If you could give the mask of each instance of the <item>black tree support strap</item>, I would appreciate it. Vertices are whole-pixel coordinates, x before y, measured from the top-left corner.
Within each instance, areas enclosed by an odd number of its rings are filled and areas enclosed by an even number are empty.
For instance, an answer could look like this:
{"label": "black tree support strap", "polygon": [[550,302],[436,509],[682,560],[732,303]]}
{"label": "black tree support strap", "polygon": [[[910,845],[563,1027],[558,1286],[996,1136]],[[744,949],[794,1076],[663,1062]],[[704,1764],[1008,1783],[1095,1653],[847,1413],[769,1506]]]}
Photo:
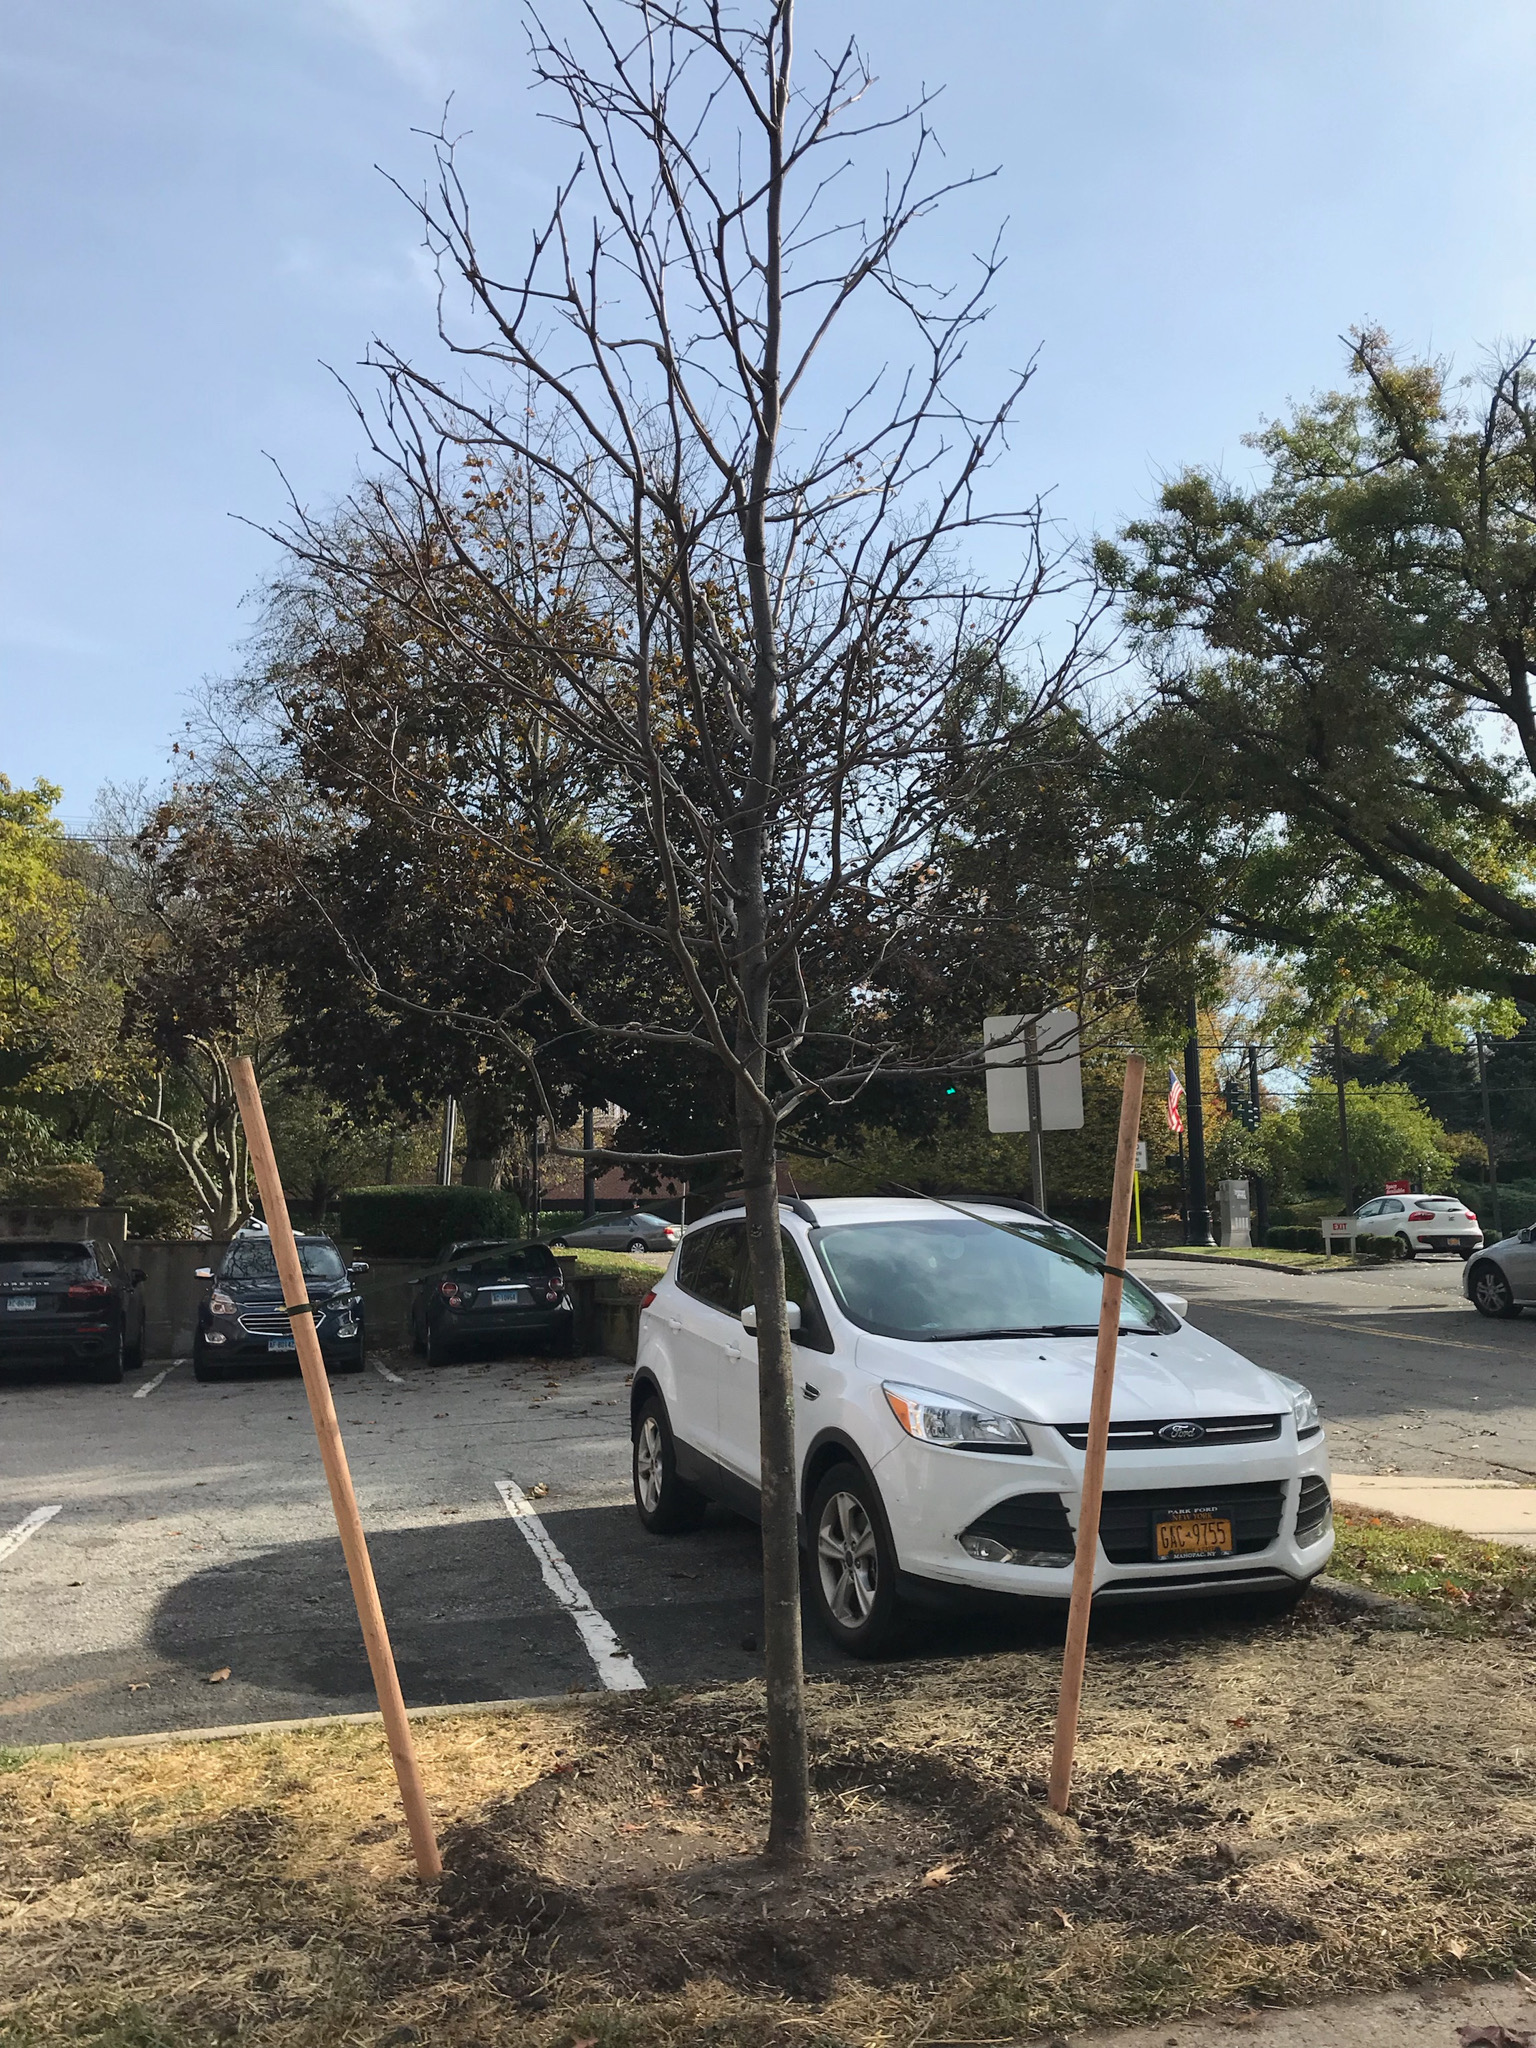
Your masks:
{"label": "black tree support strap", "polygon": [[306,1302],[295,1306],[283,1305],[281,1313],[291,1318],[296,1316],[307,1315],[314,1316],[317,1312],[316,1304]]}

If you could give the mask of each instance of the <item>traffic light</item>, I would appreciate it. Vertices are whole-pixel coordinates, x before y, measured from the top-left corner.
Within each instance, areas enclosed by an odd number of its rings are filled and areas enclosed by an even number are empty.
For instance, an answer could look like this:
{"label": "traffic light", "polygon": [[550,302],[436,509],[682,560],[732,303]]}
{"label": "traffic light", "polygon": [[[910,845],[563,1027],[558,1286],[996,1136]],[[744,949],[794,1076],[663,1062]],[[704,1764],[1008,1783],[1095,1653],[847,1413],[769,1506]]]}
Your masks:
{"label": "traffic light", "polygon": [[1261,1113],[1259,1104],[1248,1097],[1238,1105],[1237,1116],[1246,1130],[1253,1131],[1259,1127]]}

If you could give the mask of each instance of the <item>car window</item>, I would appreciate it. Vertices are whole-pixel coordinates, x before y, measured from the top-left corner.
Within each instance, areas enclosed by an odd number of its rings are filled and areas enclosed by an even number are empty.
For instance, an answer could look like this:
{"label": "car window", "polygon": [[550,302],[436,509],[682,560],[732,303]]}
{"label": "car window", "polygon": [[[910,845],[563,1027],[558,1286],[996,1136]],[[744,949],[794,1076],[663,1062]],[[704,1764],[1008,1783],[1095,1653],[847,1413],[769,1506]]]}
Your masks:
{"label": "car window", "polygon": [[75,1241],[27,1240],[2,1240],[0,1244],[0,1281],[16,1282],[35,1277],[40,1279],[67,1273],[70,1277],[90,1276],[97,1268],[90,1244]]}
{"label": "car window", "polygon": [[[252,1239],[231,1244],[219,1269],[221,1278],[237,1281],[276,1280],[278,1271],[270,1240]],[[299,1240],[297,1246],[303,1275],[308,1279],[339,1280],[345,1278],[345,1265],[335,1246],[329,1243]]]}
{"label": "car window", "polygon": [[801,1330],[792,1334],[792,1342],[808,1349],[831,1352],[834,1346],[823,1312],[798,1247],[788,1233],[781,1231],[787,1300],[797,1303],[802,1310]]}
{"label": "car window", "polygon": [[110,1240],[93,1241],[92,1247],[99,1267],[103,1273],[114,1276],[121,1272],[121,1264],[116,1251]]}
{"label": "car window", "polygon": [[1357,1220],[1363,1220],[1368,1219],[1381,1213],[1383,1205],[1380,1201],[1373,1201],[1362,1206],[1357,1212]]}
{"label": "car window", "polygon": [[507,1244],[489,1251],[476,1247],[477,1256],[466,1265],[470,1276],[480,1280],[489,1280],[496,1277],[547,1276],[558,1273],[558,1262],[549,1248],[541,1244]]}
{"label": "car window", "polygon": [[740,1249],[744,1240],[744,1226],[739,1222],[718,1225],[685,1238],[677,1266],[677,1283],[684,1291],[728,1313],[735,1313],[740,1303],[737,1279]]}
{"label": "car window", "polygon": [[1381,1204],[1379,1213],[1386,1214],[1394,1214],[1401,1213],[1403,1209],[1402,1201],[1394,1200],[1385,1201]]}
{"label": "car window", "polygon": [[[1102,1287],[1102,1253],[1074,1233],[1045,1222],[995,1224],[957,1215],[940,1218],[895,1219],[822,1228],[812,1238],[816,1254],[844,1311],[859,1326],[880,1334],[930,1341],[998,1335],[1088,1333],[1097,1329]],[[1129,1277],[1124,1281],[1122,1325],[1137,1330],[1167,1329],[1166,1314],[1146,1287]]]}
{"label": "car window", "polygon": [[665,1220],[657,1216],[642,1212],[637,1212],[630,1220],[635,1224],[649,1230],[663,1229],[667,1227]]}

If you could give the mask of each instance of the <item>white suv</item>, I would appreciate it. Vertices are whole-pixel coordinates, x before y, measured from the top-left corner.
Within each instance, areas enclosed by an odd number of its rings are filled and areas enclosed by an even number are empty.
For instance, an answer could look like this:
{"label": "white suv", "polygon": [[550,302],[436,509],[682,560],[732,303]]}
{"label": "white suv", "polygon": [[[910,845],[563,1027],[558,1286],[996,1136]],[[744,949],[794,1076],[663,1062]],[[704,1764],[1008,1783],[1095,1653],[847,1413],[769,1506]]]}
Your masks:
{"label": "white suv", "polygon": [[[1022,1206],[884,1198],[839,1198],[780,1205],[793,1338],[802,1537],[811,1555],[810,1594],[831,1636],[854,1654],[875,1654],[889,1638],[899,1604],[924,1600],[955,1608],[981,1594],[1069,1598],[1104,1255],[1084,1237]],[[1329,1464],[1312,1394],[1184,1324],[1172,1306],[1132,1278],[1126,1284],[1095,1586],[1100,1597],[1255,1592],[1293,1596],[1325,1566],[1333,1548]],[[760,1473],[757,1372],[744,1213],[727,1207],[688,1229],[672,1265],[643,1303],[632,1402],[635,1499],[644,1526],[661,1533],[697,1526],[709,1498],[756,1517]]]}

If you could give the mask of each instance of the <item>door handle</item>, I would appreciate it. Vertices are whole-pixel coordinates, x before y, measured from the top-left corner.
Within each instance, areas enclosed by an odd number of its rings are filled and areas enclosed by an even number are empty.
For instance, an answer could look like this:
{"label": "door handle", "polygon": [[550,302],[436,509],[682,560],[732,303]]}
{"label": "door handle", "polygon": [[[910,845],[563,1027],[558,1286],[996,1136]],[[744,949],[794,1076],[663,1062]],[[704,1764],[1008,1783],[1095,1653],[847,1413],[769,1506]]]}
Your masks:
{"label": "door handle", "polygon": [[814,1401],[820,1398],[819,1389],[807,1381],[802,1384],[801,1392],[808,1401]]}
{"label": "door handle", "polygon": [[675,1332],[681,1331],[682,1326],[681,1320],[676,1317],[669,1316],[664,1318],[668,1328]]}
{"label": "door handle", "polygon": [[739,1361],[744,1355],[740,1347],[733,1344],[726,1348],[725,1354],[728,1359]]}

